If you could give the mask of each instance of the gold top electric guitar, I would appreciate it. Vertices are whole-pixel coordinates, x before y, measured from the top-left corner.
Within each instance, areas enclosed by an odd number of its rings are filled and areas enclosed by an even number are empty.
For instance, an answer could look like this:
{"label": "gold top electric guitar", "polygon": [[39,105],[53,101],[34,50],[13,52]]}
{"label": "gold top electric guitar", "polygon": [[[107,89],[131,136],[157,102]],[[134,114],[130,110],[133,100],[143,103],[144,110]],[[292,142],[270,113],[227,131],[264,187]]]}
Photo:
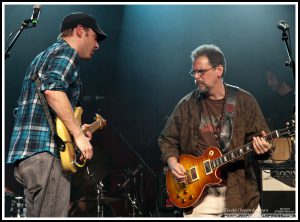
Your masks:
{"label": "gold top electric guitar", "polygon": [[[60,118],[56,117],[56,128],[57,134],[63,142],[64,144],[63,149],[60,149],[60,155],[63,169],[67,172],[72,173],[73,173],[77,172],[78,168],[84,166],[86,162],[86,159],[81,155],[81,151],[79,149],[73,141],[73,139],[68,130]],[[106,127],[106,120],[101,116],[97,114],[96,114],[95,118],[95,122],[94,122],[87,128],[83,130],[83,133],[86,133],[88,131],[91,133],[95,132],[98,129],[102,129],[105,125]],[[75,110],[74,115],[77,120],[81,123],[81,118],[83,111],[84,110],[80,107],[76,107]]]}
{"label": "gold top electric guitar", "polygon": [[[222,155],[221,151],[215,147],[211,147],[207,148],[201,156],[197,157],[188,154],[184,154],[179,156],[179,163],[183,165],[187,172],[187,177],[184,179],[186,180],[178,181],[168,168],[166,175],[166,182],[167,192],[169,196],[172,203],[176,206],[180,208],[186,208],[192,206],[201,196],[203,192],[205,187],[211,184],[220,184],[222,180],[218,175],[220,175],[220,172],[218,172],[218,168],[231,161],[239,157],[248,153],[253,150],[252,142],[245,145]],[[283,129],[273,131],[264,138],[268,141],[273,139],[284,135],[288,135],[290,136],[294,135],[294,130],[293,126],[291,127],[287,127]]]}

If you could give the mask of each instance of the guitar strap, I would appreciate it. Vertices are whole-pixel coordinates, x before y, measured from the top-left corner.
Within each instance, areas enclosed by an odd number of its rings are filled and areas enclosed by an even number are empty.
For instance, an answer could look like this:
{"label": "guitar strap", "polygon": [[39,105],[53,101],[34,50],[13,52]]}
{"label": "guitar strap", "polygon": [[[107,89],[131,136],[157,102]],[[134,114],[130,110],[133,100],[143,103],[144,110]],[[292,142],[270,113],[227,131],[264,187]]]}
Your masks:
{"label": "guitar strap", "polygon": [[[41,81],[36,71],[35,74],[31,76],[31,80],[35,82],[36,86],[36,90],[39,97],[45,113],[47,119],[51,130],[52,135],[56,144],[57,144],[57,148],[54,148],[56,152],[59,151],[63,151],[65,148],[65,144],[63,140],[57,135],[54,125],[53,120],[50,113],[47,101],[46,100],[44,94],[42,94],[40,90],[41,86]],[[50,176],[54,162],[54,155],[51,162],[51,167],[47,178],[46,187],[43,191],[43,200],[42,200],[43,202],[46,195],[45,196],[45,191],[46,191],[49,184]],[[40,207],[38,213],[39,211],[38,215],[41,215],[42,207]]]}
{"label": "guitar strap", "polygon": [[51,116],[47,101],[46,100],[44,94],[42,94],[40,90],[41,84],[40,78],[39,77],[37,73],[35,73],[35,74],[31,76],[31,80],[32,80],[35,82],[36,86],[36,90],[39,97],[42,105],[48,122],[51,130],[52,135],[56,143],[59,150],[63,151],[65,148],[65,144],[63,140],[57,135],[53,121],[52,117]]}
{"label": "guitar strap", "polygon": [[239,88],[239,87],[234,86],[227,84],[225,84],[227,92],[227,93],[224,110],[224,118],[221,126],[220,139],[220,148],[222,151],[224,153],[228,151],[231,141],[232,137],[234,118],[235,118],[236,98],[236,94]]}

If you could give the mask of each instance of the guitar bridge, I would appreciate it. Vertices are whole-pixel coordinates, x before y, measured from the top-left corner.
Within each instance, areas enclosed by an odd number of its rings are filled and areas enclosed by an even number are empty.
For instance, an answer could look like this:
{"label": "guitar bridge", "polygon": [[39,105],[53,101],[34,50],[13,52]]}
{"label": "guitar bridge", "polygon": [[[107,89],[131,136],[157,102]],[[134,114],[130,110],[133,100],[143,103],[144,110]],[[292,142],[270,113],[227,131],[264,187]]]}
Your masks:
{"label": "guitar bridge", "polygon": [[86,161],[85,157],[83,156],[81,151],[80,150],[76,145],[77,144],[72,145],[74,146],[74,153],[75,151],[74,159],[72,163],[75,164],[76,167],[83,167],[85,165]]}
{"label": "guitar bridge", "polygon": [[187,184],[185,180],[181,181],[179,181],[179,184],[178,182],[180,189],[185,189]]}
{"label": "guitar bridge", "polygon": [[197,167],[195,166],[191,167],[187,172],[187,177],[188,183],[191,183],[197,181],[199,179],[199,175],[197,169]]}

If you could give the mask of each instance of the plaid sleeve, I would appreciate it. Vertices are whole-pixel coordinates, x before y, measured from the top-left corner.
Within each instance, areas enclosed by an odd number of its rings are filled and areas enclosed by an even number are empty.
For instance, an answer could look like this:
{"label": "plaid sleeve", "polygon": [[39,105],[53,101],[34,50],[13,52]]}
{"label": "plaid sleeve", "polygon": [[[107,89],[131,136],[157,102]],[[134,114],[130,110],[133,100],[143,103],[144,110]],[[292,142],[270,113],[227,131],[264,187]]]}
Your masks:
{"label": "plaid sleeve", "polygon": [[66,92],[70,85],[75,81],[78,76],[78,73],[76,67],[76,62],[78,54],[74,49],[70,48],[61,48],[48,57],[49,63],[47,67],[43,67],[41,78],[42,85],[41,87],[41,91],[50,90],[55,90],[62,91]]}

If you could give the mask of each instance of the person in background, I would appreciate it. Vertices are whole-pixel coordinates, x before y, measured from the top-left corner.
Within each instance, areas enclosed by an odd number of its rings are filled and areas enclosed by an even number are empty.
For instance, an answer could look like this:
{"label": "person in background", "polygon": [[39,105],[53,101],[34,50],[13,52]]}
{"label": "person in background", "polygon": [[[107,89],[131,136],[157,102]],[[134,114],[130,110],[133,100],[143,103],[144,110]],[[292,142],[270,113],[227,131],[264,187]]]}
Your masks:
{"label": "person in background", "polygon": [[267,84],[270,88],[276,95],[272,101],[268,112],[267,121],[269,126],[271,130],[279,129],[285,127],[285,124],[291,120],[294,110],[295,100],[294,87],[285,79],[275,71],[269,70],[266,73],[266,80]]}
{"label": "person in background", "polygon": [[[269,126],[272,131],[282,129],[289,126],[292,126],[294,117],[295,109],[295,101],[294,86],[288,77],[291,77],[287,71],[287,67],[281,67],[273,68],[276,66],[273,65],[265,71],[265,76],[266,82],[273,94],[268,101],[266,109],[266,119]],[[273,163],[287,163],[291,164],[290,167],[294,166],[295,144],[294,136],[286,135],[279,138],[275,138],[273,141],[272,148],[273,151],[271,157]],[[286,162],[287,160],[291,160],[290,162]]]}

